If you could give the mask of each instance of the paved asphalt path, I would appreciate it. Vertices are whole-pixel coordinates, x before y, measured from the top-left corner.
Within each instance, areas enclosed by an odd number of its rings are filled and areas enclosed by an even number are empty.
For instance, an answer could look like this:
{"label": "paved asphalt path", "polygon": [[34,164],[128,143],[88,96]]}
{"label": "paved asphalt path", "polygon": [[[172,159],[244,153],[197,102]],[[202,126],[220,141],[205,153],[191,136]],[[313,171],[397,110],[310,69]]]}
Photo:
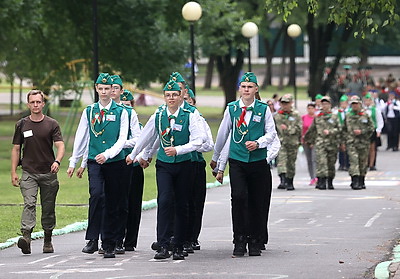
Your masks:
{"label": "paved asphalt path", "polygon": [[80,232],[54,237],[55,254],[41,254],[43,240],[33,240],[31,255],[23,255],[16,246],[0,251],[0,278],[81,278],[267,278],[373,278],[373,268],[380,262],[386,260],[399,233],[400,227],[400,195],[398,190],[400,185],[399,153],[381,150],[378,154],[378,171],[368,173],[366,184],[367,190],[354,191],[349,188],[350,178],[346,172],[338,172],[334,182],[335,190],[318,191],[308,184],[305,155],[299,154],[297,162],[298,174],[295,178],[296,191],[277,190],[278,176],[273,168],[274,185],[269,224],[270,242],[261,257],[252,257],[232,258],[232,239],[230,209],[230,190],[229,185],[208,189],[203,228],[200,238],[202,248],[182,261],[165,260],[157,261],[153,259],[154,254],[149,245],[155,240],[156,210],[149,210],[144,212],[141,226],[138,249],[134,252],[128,252],[113,259],[105,259],[99,254],[88,255],[80,252],[84,244],[84,232]]}

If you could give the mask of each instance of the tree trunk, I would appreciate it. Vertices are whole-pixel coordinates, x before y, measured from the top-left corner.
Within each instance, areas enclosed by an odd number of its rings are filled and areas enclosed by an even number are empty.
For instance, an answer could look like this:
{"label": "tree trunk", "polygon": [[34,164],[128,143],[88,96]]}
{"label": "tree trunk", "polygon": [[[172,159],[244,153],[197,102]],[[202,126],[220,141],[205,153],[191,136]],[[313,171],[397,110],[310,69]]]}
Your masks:
{"label": "tree trunk", "polygon": [[206,72],[204,87],[204,89],[211,89],[212,83],[213,71],[215,59],[215,56],[213,55],[212,54],[209,58],[207,65]]}
{"label": "tree trunk", "polygon": [[223,89],[225,96],[225,107],[229,103],[236,100],[237,84],[240,72],[243,66],[244,52],[238,49],[236,51],[236,63],[232,64],[231,60],[231,56],[230,54],[223,56],[216,56],[217,64],[217,68],[220,75],[221,81],[221,85]]}
{"label": "tree trunk", "polygon": [[316,29],[314,26],[314,15],[309,13],[306,27],[309,38],[310,54],[309,71],[310,77],[309,81],[308,94],[311,99],[315,101],[316,94],[320,93],[324,69],[325,67],[325,59],[327,55],[329,44],[332,38],[333,32],[335,25],[332,23],[325,25],[320,24]]}

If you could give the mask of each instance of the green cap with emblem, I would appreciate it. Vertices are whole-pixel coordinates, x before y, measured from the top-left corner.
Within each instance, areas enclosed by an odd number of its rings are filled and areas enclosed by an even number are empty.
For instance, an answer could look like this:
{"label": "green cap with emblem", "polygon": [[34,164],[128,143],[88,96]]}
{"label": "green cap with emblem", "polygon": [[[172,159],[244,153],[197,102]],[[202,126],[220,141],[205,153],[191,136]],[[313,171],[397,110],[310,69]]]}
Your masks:
{"label": "green cap with emblem", "polygon": [[280,100],[280,102],[288,103],[292,102],[293,98],[291,94],[286,94],[282,96]]}
{"label": "green cap with emblem", "polygon": [[182,76],[179,72],[173,72],[170,76],[170,80],[177,82],[185,82],[185,81]]}
{"label": "green cap with emblem", "polygon": [[171,80],[167,82],[164,87],[163,91],[179,91],[181,90],[179,84],[173,80]]}
{"label": "green cap with emblem", "polygon": [[188,89],[188,93],[190,97],[190,98],[195,99],[195,96],[193,91],[189,88]]}
{"label": "green cap with emblem", "polygon": [[258,85],[257,80],[257,79],[256,75],[252,72],[247,72],[244,74],[243,75],[240,80],[240,84],[242,82],[252,82],[256,84],[257,85]]}
{"label": "green cap with emblem", "polygon": [[346,95],[342,95],[340,98],[340,102],[343,102],[348,101],[348,96]]}
{"label": "green cap with emblem", "polygon": [[365,96],[363,97],[366,99],[373,99],[371,92],[367,92]]}
{"label": "green cap with emblem", "polygon": [[134,98],[132,94],[129,90],[125,89],[124,89],[122,94],[120,96],[120,100],[125,101],[129,101],[134,100]]}
{"label": "green cap with emblem", "polygon": [[100,73],[95,83],[96,84],[112,85],[112,81],[110,75],[107,73]]}
{"label": "green cap with emblem", "polygon": [[323,97],[323,95],[319,94],[317,94],[315,98],[317,100],[321,100]]}
{"label": "green cap with emblem", "polygon": [[111,75],[112,84],[117,84],[121,86],[122,87],[123,87],[123,83],[122,80],[119,75]]}

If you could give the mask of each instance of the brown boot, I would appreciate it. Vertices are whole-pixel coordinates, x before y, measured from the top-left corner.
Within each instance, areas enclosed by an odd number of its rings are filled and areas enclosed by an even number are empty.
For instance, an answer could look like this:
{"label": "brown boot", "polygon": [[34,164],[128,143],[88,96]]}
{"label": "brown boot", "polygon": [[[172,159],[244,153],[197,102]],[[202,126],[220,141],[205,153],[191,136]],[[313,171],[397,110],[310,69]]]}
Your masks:
{"label": "brown boot", "polygon": [[43,253],[54,253],[54,249],[53,247],[51,237],[52,239],[52,231],[45,231],[44,234],[44,238]]}
{"label": "brown boot", "polygon": [[20,237],[17,244],[18,248],[20,248],[23,254],[31,254],[31,233],[30,231],[22,230],[22,237]]}

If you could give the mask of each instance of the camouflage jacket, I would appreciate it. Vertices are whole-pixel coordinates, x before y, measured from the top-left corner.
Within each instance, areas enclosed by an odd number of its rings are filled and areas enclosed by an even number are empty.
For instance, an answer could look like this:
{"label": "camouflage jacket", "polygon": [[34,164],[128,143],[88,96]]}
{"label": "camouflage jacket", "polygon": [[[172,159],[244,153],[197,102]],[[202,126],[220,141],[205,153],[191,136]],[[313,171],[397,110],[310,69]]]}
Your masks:
{"label": "camouflage jacket", "polygon": [[[278,135],[282,145],[289,146],[298,146],[300,143],[301,134],[302,128],[302,124],[301,117],[298,112],[293,110],[289,113],[279,110],[274,116],[275,124],[277,131]],[[284,130],[281,129],[281,124],[285,124],[288,128]]]}
{"label": "camouflage jacket", "polygon": [[[343,131],[344,137],[345,135],[346,144],[364,144],[369,147],[370,138],[372,134],[375,129],[374,124],[370,116],[363,110],[359,111],[361,112],[356,113],[353,111],[348,112],[346,115],[345,125]],[[362,130],[360,135],[355,135],[353,131],[358,129]]]}
{"label": "camouflage jacket", "polygon": [[[337,115],[330,112],[326,113],[320,112],[314,119],[313,123],[307,131],[304,137],[305,144],[314,145],[322,145],[329,149],[338,149],[338,137],[340,133],[340,124]],[[324,132],[324,130],[328,130],[330,132],[326,135]]]}

